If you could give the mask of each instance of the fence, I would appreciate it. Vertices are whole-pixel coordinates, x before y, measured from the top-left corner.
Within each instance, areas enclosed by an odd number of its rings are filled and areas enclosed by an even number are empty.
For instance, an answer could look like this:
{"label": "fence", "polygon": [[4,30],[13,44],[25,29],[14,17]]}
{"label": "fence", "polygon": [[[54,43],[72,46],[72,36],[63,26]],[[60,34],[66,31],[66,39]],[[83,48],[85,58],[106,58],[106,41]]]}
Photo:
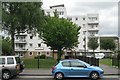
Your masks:
{"label": "fence", "polygon": [[112,60],[112,66],[116,66],[120,68],[120,56],[116,56],[118,57],[113,57]]}
{"label": "fence", "polygon": [[[99,59],[97,59],[93,57],[88,57],[82,56],[79,56],[75,57],[71,57],[75,59],[79,59],[90,64],[90,65],[99,66]],[[69,59],[70,57],[69,56],[65,56],[65,59]]]}

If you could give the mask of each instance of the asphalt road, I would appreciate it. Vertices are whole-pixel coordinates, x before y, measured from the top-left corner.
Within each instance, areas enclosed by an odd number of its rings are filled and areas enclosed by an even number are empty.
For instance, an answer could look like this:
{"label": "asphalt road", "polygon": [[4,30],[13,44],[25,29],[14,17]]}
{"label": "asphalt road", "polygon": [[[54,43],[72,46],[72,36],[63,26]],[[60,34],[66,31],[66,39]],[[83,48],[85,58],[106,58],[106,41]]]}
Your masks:
{"label": "asphalt road", "polygon": [[[15,77],[12,79],[10,80],[54,80],[52,76],[19,76]],[[100,80],[120,80],[120,78],[117,76],[105,76],[105,77],[101,79],[97,79]],[[63,80],[91,80],[89,79],[85,78],[87,79],[83,78],[74,78],[70,79],[72,78],[68,78]]]}

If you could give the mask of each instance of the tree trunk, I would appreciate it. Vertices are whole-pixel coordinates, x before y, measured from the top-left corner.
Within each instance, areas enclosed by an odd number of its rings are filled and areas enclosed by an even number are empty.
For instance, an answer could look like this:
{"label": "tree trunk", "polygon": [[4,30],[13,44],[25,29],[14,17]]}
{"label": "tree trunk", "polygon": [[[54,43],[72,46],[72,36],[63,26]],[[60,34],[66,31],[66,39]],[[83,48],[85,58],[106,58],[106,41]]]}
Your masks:
{"label": "tree trunk", "polygon": [[93,51],[93,57],[95,58],[94,48]]}
{"label": "tree trunk", "polygon": [[52,58],[54,59],[54,50],[53,48]]}
{"label": "tree trunk", "polygon": [[59,62],[61,59],[62,54],[62,50],[60,49],[58,49],[57,57],[58,57],[57,61]]}
{"label": "tree trunk", "polygon": [[12,46],[11,44],[12,48],[12,54],[10,55],[15,55],[15,50],[14,39],[14,34],[15,36],[14,32],[12,32],[11,36],[12,40],[11,38],[12,44]]}

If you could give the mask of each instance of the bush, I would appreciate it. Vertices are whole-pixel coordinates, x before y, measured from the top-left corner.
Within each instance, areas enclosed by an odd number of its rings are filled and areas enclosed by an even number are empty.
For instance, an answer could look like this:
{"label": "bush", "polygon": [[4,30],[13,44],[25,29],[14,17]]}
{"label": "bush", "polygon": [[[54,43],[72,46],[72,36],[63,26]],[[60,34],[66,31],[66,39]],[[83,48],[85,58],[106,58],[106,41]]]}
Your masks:
{"label": "bush", "polygon": [[46,55],[40,55],[42,56],[37,56],[33,58],[35,59],[39,59],[37,58],[42,59],[46,59]]}

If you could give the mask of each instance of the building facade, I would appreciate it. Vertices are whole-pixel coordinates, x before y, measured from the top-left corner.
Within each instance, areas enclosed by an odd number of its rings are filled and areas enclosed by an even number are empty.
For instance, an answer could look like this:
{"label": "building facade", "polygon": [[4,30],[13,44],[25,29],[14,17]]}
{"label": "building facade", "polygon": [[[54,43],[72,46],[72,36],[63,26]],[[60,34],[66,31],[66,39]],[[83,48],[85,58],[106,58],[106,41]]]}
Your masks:
{"label": "building facade", "polygon": [[[54,15],[54,13],[56,9],[58,16],[59,14],[59,18],[64,18],[69,20],[76,24],[77,24],[78,27],[81,27],[78,41],[79,41],[78,47],[75,48],[76,53],[77,52],[92,51],[88,48],[87,44],[90,37],[97,37],[99,36],[98,32],[99,34],[99,15],[97,14],[87,14],[83,16],[68,16],[67,13],[65,6],[63,4],[61,5],[50,6],[50,9],[44,9],[45,13],[45,15],[55,16]],[[32,35],[34,34],[30,33],[26,32],[27,33],[23,33],[17,34],[15,36],[15,49],[16,55],[19,55],[25,57],[36,57],[34,56],[45,54],[45,55],[50,57],[52,56],[51,52],[50,47],[47,46],[42,39],[39,38],[38,34]],[[99,51],[99,47],[98,49],[95,51]],[[98,41],[99,43],[99,40]]]}

